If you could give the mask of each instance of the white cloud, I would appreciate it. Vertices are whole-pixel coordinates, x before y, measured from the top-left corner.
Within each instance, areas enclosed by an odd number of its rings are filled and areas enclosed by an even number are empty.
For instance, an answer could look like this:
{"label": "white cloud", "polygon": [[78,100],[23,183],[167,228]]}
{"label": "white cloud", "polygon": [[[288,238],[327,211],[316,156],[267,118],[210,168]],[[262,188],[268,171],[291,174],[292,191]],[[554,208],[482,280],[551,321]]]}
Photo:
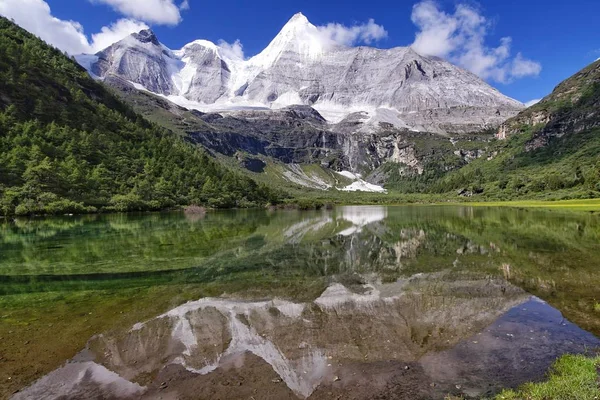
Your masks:
{"label": "white cloud", "polygon": [[225,58],[234,59],[239,59],[243,60],[245,58],[243,50],[243,46],[239,39],[233,43],[229,43],[223,40],[219,40],[218,45],[220,47],[222,54]]}
{"label": "white cloud", "polygon": [[458,4],[453,14],[445,13],[433,0],[424,0],[414,5],[411,17],[412,22],[419,28],[412,46],[419,53],[441,57],[445,58],[469,70],[483,78],[505,83],[518,78],[539,75],[542,67],[538,62],[527,59],[519,52],[515,57],[511,57],[512,38],[508,37],[502,38],[498,47],[489,47],[484,43],[490,27],[490,23],[477,9],[465,4]]}
{"label": "white cloud", "polygon": [[541,71],[541,65],[537,62],[530,60],[524,58],[521,53],[518,53],[514,60],[512,62],[512,75],[517,78],[528,76],[537,76]]}
{"label": "white cloud", "polygon": [[330,23],[324,26],[316,27],[322,36],[322,40],[332,42],[340,45],[349,46],[355,45],[361,43],[369,44],[378,41],[387,37],[388,33],[383,26],[376,24],[373,19],[369,19],[367,23],[349,27],[336,23]]}
{"label": "white cloud", "polygon": [[47,42],[71,54],[79,53],[88,48],[89,44],[87,39],[83,32],[83,27],[78,23],[74,21],[64,21],[56,18],[51,15],[49,4],[42,0],[0,0],[0,14],[10,19],[12,19],[23,28],[37,35]]}
{"label": "white cloud", "polygon": [[44,0],[0,0],[0,14],[13,20],[23,28],[36,35],[48,43],[72,55],[83,53],[94,53],[125,37],[130,34],[149,27],[144,23],[127,19],[122,19],[107,27],[103,27],[100,32],[92,35],[91,40],[85,35],[83,27],[78,22],[61,20],[52,15],[49,5]]}
{"label": "white cloud", "polygon": [[534,105],[540,102],[543,99],[534,99],[524,103],[527,107],[533,106]]}
{"label": "white cloud", "polygon": [[177,25],[182,20],[180,10],[185,10],[189,9],[189,2],[184,0],[179,7],[173,2],[176,0],[88,0],[94,3],[102,3],[110,6],[116,11],[128,17],[144,21],[150,23],[166,25]]}
{"label": "white cloud", "polygon": [[[293,19],[298,23],[289,29],[294,29],[294,33],[302,41],[307,43],[316,44],[321,48],[329,48],[336,45],[351,46],[362,43],[369,44],[380,40],[387,37],[388,34],[384,27],[375,23],[374,19],[369,19],[366,23],[347,26],[337,23],[331,23],[321,26],[314,26],[301,14],[296,14]],[[245,59],[242,42],[238,39],[233,43],[229,43],[223,40],[219,40],[218,44],[224,57],[232,59]]]}
{"label": "white cloud", "polygon": [[420,31],[416,35],[415,40],[412,47],[424,54],[445,57],[456,47],[455,41],[453,37],[457,29],[459,24],[458,20],[440,11],[435,3],[427,1],[414,5],[411,17],[412,22],[419,27]]}

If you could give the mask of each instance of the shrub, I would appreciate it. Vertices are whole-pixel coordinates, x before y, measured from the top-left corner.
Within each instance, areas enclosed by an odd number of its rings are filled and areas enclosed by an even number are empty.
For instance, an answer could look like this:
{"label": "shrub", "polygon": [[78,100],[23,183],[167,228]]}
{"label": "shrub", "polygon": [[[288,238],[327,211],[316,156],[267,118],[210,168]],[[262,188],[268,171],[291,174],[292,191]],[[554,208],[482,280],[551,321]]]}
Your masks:
{"label": "shrub", "polygon": [[111,209],[115,211],[121,212],[132,211],[141,211],[147,209],[147,204],[137,195],[131,193],[126,195],[116,195],[112,197],[110,201]]}
{"label": "shrub", "polygon": [[80,203],[65,199],[63,199],[56,201],[52,202],[44,207],[45,214],[64,214],[69,213],[74,214],[78,214],[90,212],[94,212],[97,210],[93,207],[87,207]]}

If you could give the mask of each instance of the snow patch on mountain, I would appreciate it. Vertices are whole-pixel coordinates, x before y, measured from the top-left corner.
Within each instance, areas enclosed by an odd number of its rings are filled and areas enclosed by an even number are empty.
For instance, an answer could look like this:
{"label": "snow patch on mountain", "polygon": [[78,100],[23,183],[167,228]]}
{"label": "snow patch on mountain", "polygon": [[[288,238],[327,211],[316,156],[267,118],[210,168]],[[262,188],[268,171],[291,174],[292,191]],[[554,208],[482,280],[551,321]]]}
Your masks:
{"label": "snow patch on mountain", "polygon": [[341,189],[343,191],[353,192],[357,191],[368,192],[383,193],[387,193],[386,189],[380,186],[369,183],[361,179]]}
{"label": "snow patch on mountain", "polygon": [[357,173],[353,173],[349,171],[341,171],[337,174],[356,181],[339,190],[351,192],[360,191],[366,192],[387,193],[387,190],[381,186],[375,185],[370,183],[363,180],[361,175]]}
{"label": "snow patch on mountain", "polygon": [[145,30],[126,38],[93,56],[79,56],[80,63],[99,78],[112,74],[137,84],[182,106],[208,112],[253,108],[277,109],[298,104],[313,106],[328,122],[337,123],[353,113],[364,113],[365,130],[377,130],[383,122],[399,128],[442,133],[456,125],[458,131],[472,131],[496,126],[522,109],[522,104],[503,95],[476,76],[439,58],[422,56],[409,47],[404,48],[380,49],[368,47],[350,47],[336,44],[300,13],[294,15],[263,51],[250,59],[243,59],[229,49],[206,40],[196,40],[174,51],[161,44],[151,30]]}

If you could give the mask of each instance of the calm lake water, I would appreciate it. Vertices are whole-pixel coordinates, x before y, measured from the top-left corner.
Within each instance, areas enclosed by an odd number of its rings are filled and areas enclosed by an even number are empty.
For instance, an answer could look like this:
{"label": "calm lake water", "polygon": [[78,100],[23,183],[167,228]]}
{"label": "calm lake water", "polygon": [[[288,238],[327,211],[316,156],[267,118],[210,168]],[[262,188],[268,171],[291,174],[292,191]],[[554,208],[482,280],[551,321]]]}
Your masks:
{"label": "calm lake water", "polygon": [[260,210],[216,212],[200,217],[174,213],[134,215],[109,215],[21,220],[0,224],[0,398],[31,399],[78,398],[250,399],[373,399],[443,399],[448,393],[469,398],[489,397],[504,388],[543,378],[553,360],[565,353],[594,353],[600,346],[600,216],[591,214],[471,207],[386,207],[364,206],[313,212]]}

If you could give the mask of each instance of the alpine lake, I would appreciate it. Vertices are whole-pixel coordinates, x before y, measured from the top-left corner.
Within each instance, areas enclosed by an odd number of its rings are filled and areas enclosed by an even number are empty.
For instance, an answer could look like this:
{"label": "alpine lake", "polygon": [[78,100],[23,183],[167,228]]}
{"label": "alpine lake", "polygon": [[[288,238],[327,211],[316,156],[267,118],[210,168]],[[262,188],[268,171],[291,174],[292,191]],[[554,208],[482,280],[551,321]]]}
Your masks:
{"label": "alpine lake", "polygon": [[465,398],[486,398],[529,381],[543,381],[551,364],[563,354],[596,354],[600,346],[600,214],[466,206],[352,206],[320,211],[264,210],[215,211],[200,215],[161,213],[76,216],[0,221],[0,398],[29,399],[444,399],[448,394]]}

